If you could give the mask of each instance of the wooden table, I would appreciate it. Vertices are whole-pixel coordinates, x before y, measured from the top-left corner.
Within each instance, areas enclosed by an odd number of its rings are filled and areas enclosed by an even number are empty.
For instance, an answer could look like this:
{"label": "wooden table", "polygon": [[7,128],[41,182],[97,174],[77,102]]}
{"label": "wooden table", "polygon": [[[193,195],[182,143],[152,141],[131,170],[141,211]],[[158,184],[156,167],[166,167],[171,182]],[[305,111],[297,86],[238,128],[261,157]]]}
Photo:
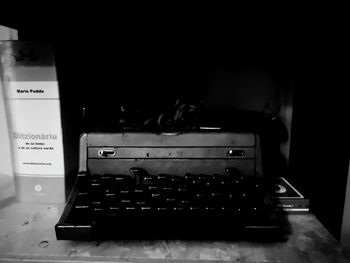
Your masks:
{"label": "wooden table", "polygon": [[54,228],[62,212],[64,205],[58,205],[15,202],[13,197],[2,194],[3,199],[0,203],[0,262],[120,262],[194,262],[198,261],[209,262],[278,262],[350,262],[350,253],[344,250],[312,214],[298,215],[287,215],[292,231],[286,242],[266,243],[203,241],[162,240],[146,241],[107,241],[103,242],[93,241],[88,242],[66,241],[60,241],[56,240]]}

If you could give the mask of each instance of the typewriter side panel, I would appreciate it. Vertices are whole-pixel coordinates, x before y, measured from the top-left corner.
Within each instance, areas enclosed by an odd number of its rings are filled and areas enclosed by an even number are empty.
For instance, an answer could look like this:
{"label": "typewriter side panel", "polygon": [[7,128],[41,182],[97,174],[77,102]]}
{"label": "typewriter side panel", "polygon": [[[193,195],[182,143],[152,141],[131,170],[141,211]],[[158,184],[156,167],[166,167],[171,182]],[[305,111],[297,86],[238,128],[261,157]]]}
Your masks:
{"label": "typewriter side panel", "polygon": [[263,162],[262,154],[261,143],[261,139],[259,135],[256,135],[256,147],[254,148],[255,152],[255,172],[257,176],[262,176],[264,175],[262,162]]}
{"label": "typewriter side panel", "polygon": [[87,134],[85,133],[83,134],[82,134],[80,138],[79,151],[79,173],[83,173],[87,171]]}

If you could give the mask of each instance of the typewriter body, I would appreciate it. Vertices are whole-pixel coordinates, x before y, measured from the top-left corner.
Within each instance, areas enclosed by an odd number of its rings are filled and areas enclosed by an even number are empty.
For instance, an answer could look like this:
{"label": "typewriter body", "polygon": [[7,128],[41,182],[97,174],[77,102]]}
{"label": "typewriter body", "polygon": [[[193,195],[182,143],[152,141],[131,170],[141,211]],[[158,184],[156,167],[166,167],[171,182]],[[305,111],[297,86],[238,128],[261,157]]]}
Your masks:
{"label": "typewriter body", "polygon": [[269,187],[265,182],[261,170],[261,153],[259,135],[247,132],[198,131],[179,133],[123,132],[109,133],[86,133],[81,136],[80,147],[80,171],[73,191],[60,220],[56,226],[57,239],[85,240],[94,239],[118,239],[189,238],[193,239],[204,238],[216,238],[241,239],[275,234],[280,235],[280,223],[269,194]]}

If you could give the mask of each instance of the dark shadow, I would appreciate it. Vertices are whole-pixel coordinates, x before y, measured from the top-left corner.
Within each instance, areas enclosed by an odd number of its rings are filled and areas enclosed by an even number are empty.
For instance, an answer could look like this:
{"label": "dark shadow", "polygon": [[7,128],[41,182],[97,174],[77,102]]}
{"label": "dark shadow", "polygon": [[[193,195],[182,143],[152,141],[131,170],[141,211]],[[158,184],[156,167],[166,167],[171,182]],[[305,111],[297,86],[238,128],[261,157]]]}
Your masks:
{"label": "dark shadow", "polygon": [[15,198],[16,197],[12,196],[10,197],[9,197],[0,201],[0,209],[4,208],[10,205],[15,202]]}

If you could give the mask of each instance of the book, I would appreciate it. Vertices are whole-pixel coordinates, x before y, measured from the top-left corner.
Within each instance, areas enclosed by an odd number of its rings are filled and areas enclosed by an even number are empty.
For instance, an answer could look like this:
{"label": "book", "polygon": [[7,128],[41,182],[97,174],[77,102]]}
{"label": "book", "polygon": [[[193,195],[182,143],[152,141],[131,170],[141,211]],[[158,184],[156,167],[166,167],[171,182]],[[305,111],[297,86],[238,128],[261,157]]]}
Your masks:
{"label": "book", "polygon": [[20,41],[1,41],[0,45],[1,65],[1,76],[4,93],[11,149],[16,197],[18,201],[25,201],[51,203],[64,203],[68,194],[67,177],[73,176],[76,167],[74,159],[68,166],[65,157],[61,112],[61,104],[59,88],[56,71],[53,47],[48,43]]}

